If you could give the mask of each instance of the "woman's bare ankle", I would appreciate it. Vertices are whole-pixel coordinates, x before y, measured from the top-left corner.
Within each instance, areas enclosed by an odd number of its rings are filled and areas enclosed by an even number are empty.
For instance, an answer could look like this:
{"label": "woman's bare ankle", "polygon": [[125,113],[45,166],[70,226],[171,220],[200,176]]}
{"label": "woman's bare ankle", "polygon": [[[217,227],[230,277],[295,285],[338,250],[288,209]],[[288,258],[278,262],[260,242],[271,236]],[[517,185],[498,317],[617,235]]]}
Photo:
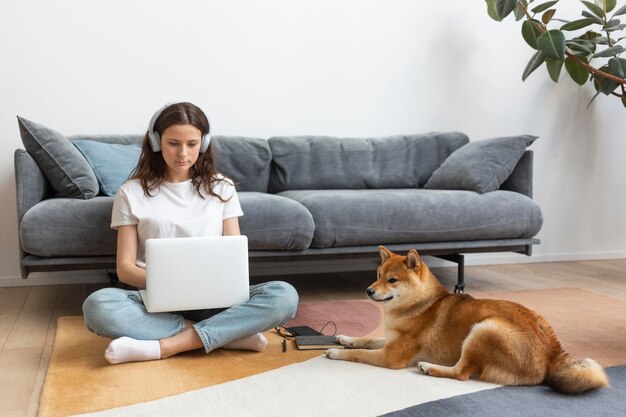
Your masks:
{"label": "woman's bare ankle", "polygon": [[179,353],[198,349],[204,346],[203,345],[202,341],[192,326],[171,337],[160,339],[159,341],[161,352],[161,358],[168,358]]}

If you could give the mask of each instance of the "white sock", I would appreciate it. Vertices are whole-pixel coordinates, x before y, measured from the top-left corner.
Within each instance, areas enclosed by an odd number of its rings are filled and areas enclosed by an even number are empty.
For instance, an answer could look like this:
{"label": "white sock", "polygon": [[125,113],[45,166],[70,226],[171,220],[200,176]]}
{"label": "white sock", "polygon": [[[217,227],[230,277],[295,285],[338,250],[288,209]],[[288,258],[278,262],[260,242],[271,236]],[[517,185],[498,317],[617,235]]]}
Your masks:
{"label": "white sock", "polygon": [[236,340],[222,347],[226,349],[247,350],[261,352],[267,347],[268,341],[265,336],[261,333],[256,333],[256,334]]}
{"label": "white sock", "polygon": [[138,340],[127,337],[122,337],[112,341],[109,345],[105,352],[105,357],[108,362],[112,364],[116,364],[128,362],[139,361],[158,360],[161,356],[160,345],[158,340]]}

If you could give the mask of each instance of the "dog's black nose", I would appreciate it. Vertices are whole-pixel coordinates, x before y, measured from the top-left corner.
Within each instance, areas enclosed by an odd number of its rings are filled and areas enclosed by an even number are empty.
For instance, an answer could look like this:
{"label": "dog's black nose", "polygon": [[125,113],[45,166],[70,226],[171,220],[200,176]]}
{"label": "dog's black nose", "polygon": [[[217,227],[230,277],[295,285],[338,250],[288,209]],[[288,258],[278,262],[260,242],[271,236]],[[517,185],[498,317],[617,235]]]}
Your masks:
{"label": "dog's black nose", "polygon": [[366,292],[369,297],[372,297],[370,296],[374,295],[375,291],[373,288],[369,287],[370,288],[367,288]]}

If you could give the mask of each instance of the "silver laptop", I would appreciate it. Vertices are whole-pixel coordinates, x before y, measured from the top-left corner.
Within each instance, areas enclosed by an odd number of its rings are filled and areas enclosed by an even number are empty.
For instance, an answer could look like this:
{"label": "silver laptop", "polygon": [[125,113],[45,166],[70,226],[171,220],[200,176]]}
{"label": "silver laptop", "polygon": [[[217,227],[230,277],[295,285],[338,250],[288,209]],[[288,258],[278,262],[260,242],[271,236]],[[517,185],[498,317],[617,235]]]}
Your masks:
{"label": "silver laptop", "polygon": [[146,258],[146,289],[139,291],[148,312],[162,312],[231,307],[249,300],[248,244],[246,236],[221,236],[215,237],[163,238],[146,240],[145,254]]}

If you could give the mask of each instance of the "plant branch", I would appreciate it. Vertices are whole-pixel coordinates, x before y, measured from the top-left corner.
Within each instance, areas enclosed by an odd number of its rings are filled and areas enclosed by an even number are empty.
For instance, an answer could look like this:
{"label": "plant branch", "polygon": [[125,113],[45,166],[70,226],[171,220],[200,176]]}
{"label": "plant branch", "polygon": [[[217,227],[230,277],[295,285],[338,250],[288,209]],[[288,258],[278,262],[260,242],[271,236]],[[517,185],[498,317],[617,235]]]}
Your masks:
{"label": "plant branch", "polygon": [[526,15],[527,20],[541,32],[545,32],[545,28],[544,28],[540,25],[537,24],[529,13],[526,5],[521,1],[517,4],[519,4],[523,10],[525,15]]}
{"label": "plant branch", "polygon": [[581,60],[575,55],[570,53],[566,51],[566,55],[571,59],[577,63],[577,64],[586,68],[591,72],[600,77],[619,83],[623,85],[626,84],[626,80],[611,74],[604,72]]}

